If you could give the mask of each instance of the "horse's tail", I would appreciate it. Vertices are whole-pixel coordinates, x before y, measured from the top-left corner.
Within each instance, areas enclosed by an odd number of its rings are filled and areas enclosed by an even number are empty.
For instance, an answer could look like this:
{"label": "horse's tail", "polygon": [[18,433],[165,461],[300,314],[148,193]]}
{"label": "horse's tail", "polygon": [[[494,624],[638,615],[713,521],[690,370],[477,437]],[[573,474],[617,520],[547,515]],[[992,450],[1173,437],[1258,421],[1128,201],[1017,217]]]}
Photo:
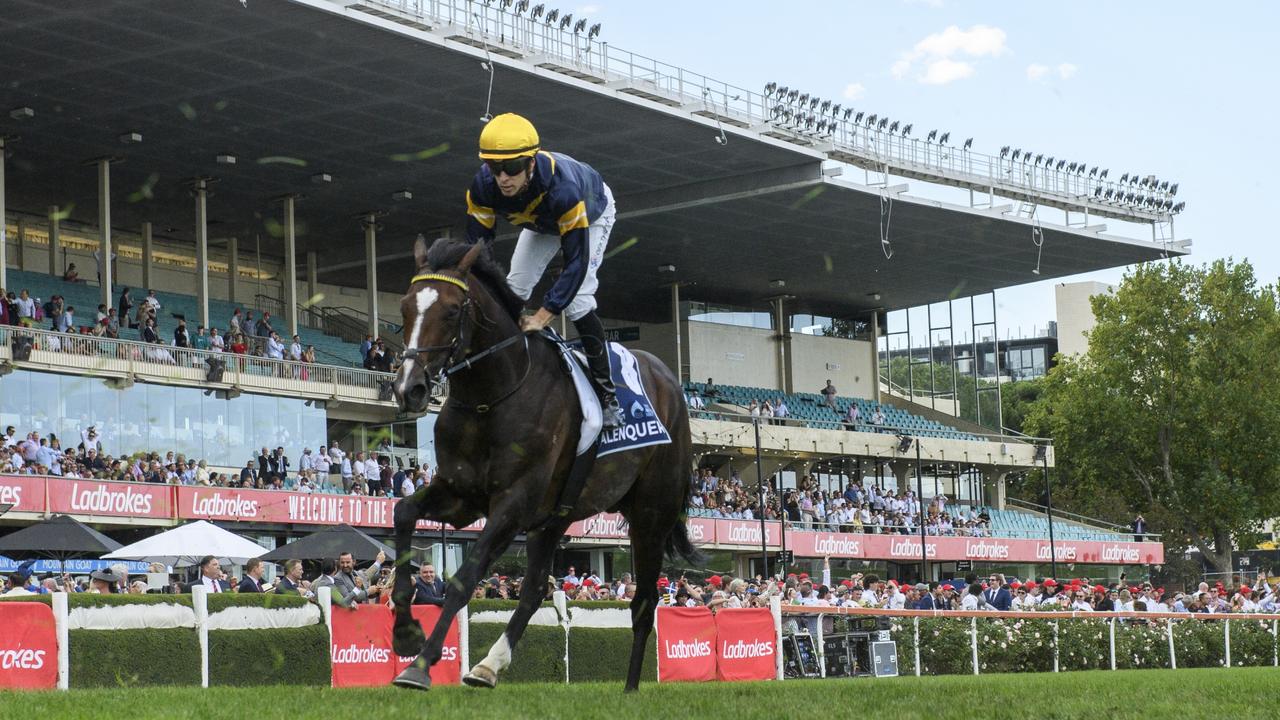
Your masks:
{"label": "horse's tail", "polygon": [[706,563],[707,557],[694,546],[690,540],[686,523],[683,516],[675,525],[668,537],[666,549],[666,554],[672,558],[682,558],[693,567],[701,567]]}
{"label": "horse's tail", "polygon": [[687,524],[687,512],[692,500],[693,487],[692,483],[685,483],[687,489],[685,499],[678,518],[667,539],[666,552],[667,556],[673,558],[682,558],[693,567],[702,567],[706,562],[708,558],[692,544],[689,536]]}

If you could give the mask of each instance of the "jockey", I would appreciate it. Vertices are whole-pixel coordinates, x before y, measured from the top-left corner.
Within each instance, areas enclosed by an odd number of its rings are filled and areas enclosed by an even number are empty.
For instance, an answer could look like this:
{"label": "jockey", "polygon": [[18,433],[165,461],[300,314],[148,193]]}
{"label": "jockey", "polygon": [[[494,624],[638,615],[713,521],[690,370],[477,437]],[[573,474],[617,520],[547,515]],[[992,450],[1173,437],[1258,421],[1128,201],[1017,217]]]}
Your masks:
{"label": "jockey", "polygon": [[466,194],[468,241],[493,241],[498,214],[521,229],[507,281],[517,295],[526,301],[557,250],[563,250],[563,270],[534,315],[523,317],[521,327],[524,332],[540,332],[557,315],[565,313],[579,334],[601,402],[604,428],[621,426],[623,417],[610,374],[604,327],[595,312],[597,275],[616,215],[612,192],[593,168],[566,155],[541,150],[538,132],[526,118],[508,112],[491,119],[480,134],[479,157],[484,161]]}

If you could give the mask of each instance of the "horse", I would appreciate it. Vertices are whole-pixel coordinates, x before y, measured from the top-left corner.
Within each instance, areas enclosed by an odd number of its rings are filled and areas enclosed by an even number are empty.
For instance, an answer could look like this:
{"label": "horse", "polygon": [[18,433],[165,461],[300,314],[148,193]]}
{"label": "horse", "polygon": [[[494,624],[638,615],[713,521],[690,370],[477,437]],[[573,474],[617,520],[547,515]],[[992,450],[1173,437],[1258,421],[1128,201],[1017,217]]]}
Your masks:
{"label": "horse", "polygon": [[444,638],[454,616],[466,606],[477,583],[518,534],[525,533],[528,562],[516,611],[488,654],[462,677],[466,685],[492,689],[541,602],[557,544],[571,523],[604,512],[620,512],[628,522],[637,591],[630,605],[633,640],[624,691],[636,691],[658,600],[657,583],[664,555],[679,556],[695,566],[702,558],[689,540],[685,519],[690,496],[692,459],[688,414],[680,382],[666,365],[650,354],[636,350],[637,371],[657,414],[671,435],[672,443],[619,452],[596,459],[569,513],[557,513],[561,492],[575,460],[582,410],[559,349],[544,336],[522,333],[519,321],[525,302],[513,292],[487,244],[439,238],[429,247],[420,236],[413,249],[417,272],[400,304],[404,331],[404,360],[393,383],[394,394],[403,412],[420,414],[428,408],[433,383],[448,374],[449,394],[434,428],[439,467],[436,478],[396,504],[393,520],[398,564],[407,562],[417,521],[426,518],[461,527],[485,517],[479,537],[448,585],[442,613],[428,637],[411,615],[412,573],[395,573],[393,646],[399,655],[417,657],[392,683],[405,688],[430,688],[429,668],[440,659]]}

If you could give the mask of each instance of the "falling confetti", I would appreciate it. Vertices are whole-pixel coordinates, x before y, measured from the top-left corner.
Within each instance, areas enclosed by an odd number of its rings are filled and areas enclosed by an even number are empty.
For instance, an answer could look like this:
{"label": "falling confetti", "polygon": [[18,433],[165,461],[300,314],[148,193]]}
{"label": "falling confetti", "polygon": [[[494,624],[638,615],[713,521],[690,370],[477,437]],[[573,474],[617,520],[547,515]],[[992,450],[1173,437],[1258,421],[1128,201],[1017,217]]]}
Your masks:
{"label": "falling confetti", "polygon": [[450,145],[447,141],[434,147],[425,149],[411,153],[399,153],[390,155],[390,160],[397,162],[408,162],[420,160],[426,160],[449,151]]}
{"label": "falling confetti", "polygon": [[639,238],[634,236],[629,238],[613,249],[609,251],[604,255],[604,259],[607,260],[639,243]]}
{"label": "falling confetti", "polygon": [[145,200],[150,200],[154,198],[154,188],[160,177],[158,173],[151,173],[144,182],[140,188],[129,195],[127,199],[129,203],[136,203]]}
{"label": "falling confetti", "polygon": [[299,167],[307,167],[307,162],[303,159],[286,156],[266,156],[257,159],[256,163],[260,165],[279,164],[284,164]]}
{"label": "falling confetti", "polygon": [[807,192],[790,205],[789,209],[793,210],[797,209],[810,202],[825,192],[826,187],[822,185],[818,185]]}
{"label": "falling confetti", "polygon": [[178,109],[185,118],[189,121],[194,120],[198,114],[192,105],[184,101],[178,105]]}

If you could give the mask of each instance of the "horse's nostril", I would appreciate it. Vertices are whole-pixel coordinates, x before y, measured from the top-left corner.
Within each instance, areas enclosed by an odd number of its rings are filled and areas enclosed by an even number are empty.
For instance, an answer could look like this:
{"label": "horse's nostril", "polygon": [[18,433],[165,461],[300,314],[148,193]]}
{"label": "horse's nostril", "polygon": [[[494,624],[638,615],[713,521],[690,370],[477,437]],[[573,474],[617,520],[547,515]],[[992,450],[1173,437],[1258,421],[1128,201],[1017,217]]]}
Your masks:
{"label": "horse's nostril", "polygon": [[423,406],[428,390],[425,383],[414,383],[405,394],[405,403],[408,408],[419,408]]}

